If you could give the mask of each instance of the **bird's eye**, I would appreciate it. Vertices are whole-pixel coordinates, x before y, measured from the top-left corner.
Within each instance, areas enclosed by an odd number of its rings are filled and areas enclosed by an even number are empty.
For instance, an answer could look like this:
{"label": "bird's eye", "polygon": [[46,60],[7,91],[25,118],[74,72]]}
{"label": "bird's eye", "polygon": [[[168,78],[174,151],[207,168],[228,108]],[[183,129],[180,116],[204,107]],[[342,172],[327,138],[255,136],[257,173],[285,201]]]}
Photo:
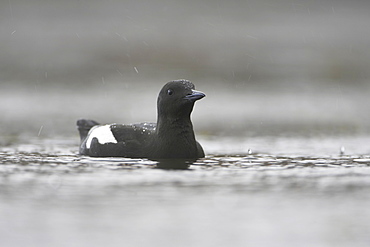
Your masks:
{"label": "bird's eye", "polygon": [[174,93],[172,89],[168,89],[167,92],[168,95],[172,95]]}

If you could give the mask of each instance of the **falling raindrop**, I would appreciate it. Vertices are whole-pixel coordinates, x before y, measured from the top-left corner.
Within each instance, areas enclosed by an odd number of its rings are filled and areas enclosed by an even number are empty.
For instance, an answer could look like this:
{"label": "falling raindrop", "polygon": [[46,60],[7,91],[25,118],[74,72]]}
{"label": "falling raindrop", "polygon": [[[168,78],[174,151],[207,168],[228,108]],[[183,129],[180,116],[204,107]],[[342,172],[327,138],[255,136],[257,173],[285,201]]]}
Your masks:
{"label": "falling raindrop", "polygon": [[39,136],[40,136],[44,126],[42,125],[39,130],[38,135]]}
{"label": "falling raindrop", "polygon": [[137,67],[134,66],[134,69],[136,73],[139,73]]}

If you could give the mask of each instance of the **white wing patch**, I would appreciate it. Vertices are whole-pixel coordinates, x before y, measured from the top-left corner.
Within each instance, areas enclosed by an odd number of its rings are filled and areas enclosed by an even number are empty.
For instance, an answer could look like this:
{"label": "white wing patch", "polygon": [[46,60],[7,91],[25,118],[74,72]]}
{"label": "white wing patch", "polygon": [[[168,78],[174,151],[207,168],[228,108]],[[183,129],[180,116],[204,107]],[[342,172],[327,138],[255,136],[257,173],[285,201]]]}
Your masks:
{"label": "white wing patch", "polygon": [[86,143],[86,148],[89,149],[91,145],[92,140],[94,137],[98,139],[98,141],[100,144],[111,143],[117,143],[117,141],[113,135],[112,130],[111,132],[110,124],[108,125],[102,125],[93,127],[89,132],[88,137]]}

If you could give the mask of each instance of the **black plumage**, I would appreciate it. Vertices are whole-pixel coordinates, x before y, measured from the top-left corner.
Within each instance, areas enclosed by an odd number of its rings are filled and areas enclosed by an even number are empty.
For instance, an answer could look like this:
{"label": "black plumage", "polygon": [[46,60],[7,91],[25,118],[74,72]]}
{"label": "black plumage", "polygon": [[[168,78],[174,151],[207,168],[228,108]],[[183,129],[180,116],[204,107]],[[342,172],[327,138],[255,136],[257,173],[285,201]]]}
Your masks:
{"label": "black plumage", "polygon": [[[143,123],[126,125],[122,124],[98,125],[96,121],[82,119],[77,121],[77,125],[79,130],[81,139],[80,154],[96,157],[121,157],[140,158],[163,159],[194,159],[204,157],[204,151],[200,144],[196,141],[190,116],[196,101],[206,96],[203,92],[195,91],[194,85],[190,81],[184,80],[177,80],[166,83],[159,93],[157,103],[157,123]],[[104,138],[98,135],[105,135]]]}

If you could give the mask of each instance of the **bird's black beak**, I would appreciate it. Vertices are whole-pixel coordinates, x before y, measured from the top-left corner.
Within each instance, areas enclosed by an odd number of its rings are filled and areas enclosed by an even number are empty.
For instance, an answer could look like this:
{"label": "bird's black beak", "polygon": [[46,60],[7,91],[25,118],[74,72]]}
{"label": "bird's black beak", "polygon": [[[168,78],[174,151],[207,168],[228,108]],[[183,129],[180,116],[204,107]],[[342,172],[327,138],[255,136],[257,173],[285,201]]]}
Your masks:
{"label": "bird's black beak", "polygon": [[194,90],[193,89],[191,94],[185,96],[184,98],[193,102],[197,101],[197,100],[201,99],[206,96],[205,94],[199,91]]}

